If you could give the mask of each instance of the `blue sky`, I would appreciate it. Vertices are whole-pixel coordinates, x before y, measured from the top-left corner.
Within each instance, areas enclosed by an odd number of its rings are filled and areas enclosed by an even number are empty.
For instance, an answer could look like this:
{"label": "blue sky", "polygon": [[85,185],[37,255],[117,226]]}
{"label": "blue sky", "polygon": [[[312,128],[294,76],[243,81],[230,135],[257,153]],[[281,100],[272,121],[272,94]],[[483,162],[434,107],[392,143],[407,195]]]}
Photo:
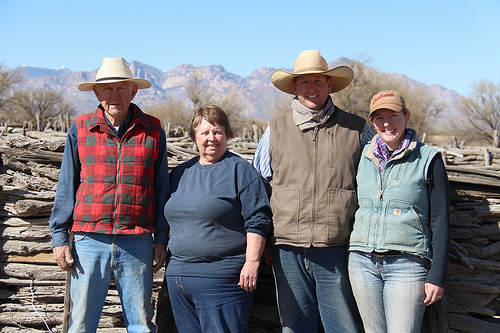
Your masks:
{"label": "blue sky", "polygon": [[135,60],[168,71],[180,64],[190,63],[195,66],[221,65],[228,71],[244,77],[261,67],[290,68],[301,50],[318,49],[328,62],[341,57],[356,59],[371,59],[370,65],[381,72],[400,73],[428,85],[436,83],[467,96],[471,91],[471,85],[475,80],[487,79],[500,84],[500,0],[443,1],[411,0],[387,1],[305,0],[299,1],[247,0],[119,1],[0,0],[0,61],[9,68],[25,65],[53,69],[64,67],[74,71],[90,71],[102,65],[102,58],[123,56],[127,61]]}

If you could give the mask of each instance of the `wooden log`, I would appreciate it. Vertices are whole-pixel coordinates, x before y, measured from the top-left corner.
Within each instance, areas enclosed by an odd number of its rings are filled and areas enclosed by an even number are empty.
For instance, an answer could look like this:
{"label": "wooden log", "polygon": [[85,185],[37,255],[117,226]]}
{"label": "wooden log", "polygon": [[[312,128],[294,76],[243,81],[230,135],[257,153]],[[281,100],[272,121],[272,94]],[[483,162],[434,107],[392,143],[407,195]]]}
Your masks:
{"label": "wooden log", "polygon": [[463,292],[468,292],[486,294],[500,294],[500,284],[494,285],[490,285],[481,283],[466,281],[449,281],[445,283],[445,288],[448,292],[448,290],[455,290]]}
{"label": "wooden log", "polygon": [[[0,333],[21,333],[19,332],[26,333],[26,332],[33,333],[47,333],[47,329],[37,329],[32,327],[26,328],[28,327],[18,326],[2,326],[4,327],[0,327]],[[58,332],[60,331],[58,327],[58,325],[52,326],[53,332]],[[10,323],[13,324],[15,323]]]}
{"label": "wooden log", "polygon": [[51,239],[51,233],[50,229],[48,225],[32,225],[28,226],[16,227],[4,226],[0,226],[0,233],[3,239],[19,239],[24,241],[29,240],[34,240]]}
{"label": "wooden log", "polygon": [[469,258],[469,254],[465,248],[457,242],[452,239],[450,241],[450,246],[449,251],[451,255],[455,255],[457,259],[461,261],[464,265],[466,267],[472,270],[473,270],[473,267],[471,263]]}
{"label": "wooden log", "polygon": [[5,202],[11,202],[24,199],[45,200],[51,200],[51,201],[55,199],[55,191],[48,191],[44,190],[40,191],[34,191],[26,189],[21,189],[17,186],[2,185],[3,190],[0,194],[0,199]]}
{"label": "wooden log", "polygon": [[499,217],[500,215],[500,205],[495,203],[492,203],[488,205],[484,205],[476,206],[476,211],[477,215],[479,218],[490,217]]}
{"label": "wooden log", "polygon": [[456,227],[451,229],[451,239],[466,239],[479,236],[489,236],[491,239],[491,236],[500,233],[500,222],[488,224],[477,227]]}
{"label": "wooden log", "polygon": [[500,271],[500,262],[495,261],[478,259],[474,258],[470,258],[470,262],[473,267],[476,268],[481,268],[493,271]]}
{"label": "wooden log", "polygon": [[51,165],[44,165],[37,163],[29,161],[26,165],[29,167],[31,174],[36,175],[43,176],[55,181],[58,181],[60,170],[60,169],[55,167]]}
{"label": "wooden log", "polygon": [[32,218],[28,217],[26,218],[12,217],[8,217],[10,218],[0,219],[0,225],[17,227],[18,226],[42,225],[48,225],[49,221],[49,217],[36,218]]}
{"label": "wooden log", "polygon": [[492,317],[495,316],[495,311],[489,308],[485,307],[474,307],[470,306],[458,305],[451,303],[447,303],[447,310],[449,313],[464,314],[475,314]]}
{"label": "wooden log", "polygon": [[494,300],[498,296],[495,294],[488,294],[470,293],[459,291],[454,290],[453,293],[447,293],[447,303],[452,303],[460,305],[475,307],[487,307],[490,302]]}
{"label": "wooden log", "polygon": [[9,297],[11,300],[20,302],[25,304],[30,303],[34,300],[38,302],[49,303],[49,304],[58,303],[63,303],[64,293],[64,286],[59,286],[55,285],[53,286],[36,286],[22,287],[18,290],[16,294]]}
{"label": "wooden log", "polygon": [[10,263],[0,263],[0,278],[11,278],[28,279],[32,279],[35,281],[40,280],[44,281],[51,280],[64,280],[66,272],[55,265],[40,265],[32,264]]}
{"label": "wooden log", "polygon": [[38,280],[34,281],[30,279],[26,279],[6,278],[2,278],[1,277],[0,282],[1,283],[11,286],[28,286],[32,285],[41,286],[49,286],[60,285],[64,285],[64,280],[56,281],[58,280],[46,280],[48,281]]}
{"label": "wooden log", "polygon": [[44,304],[45,303],[39,304],[29,304],[9,303],[5,303],[0,305],[0,312],[20,312],[31,313],[35,309],[39,312],[62,312],[62,304],[58,303]]}
{"label": "wooden log", "polygon": [[9,156],[15,156],[17,161],[24,162],[33,161],[38,163],[51,164],[61,165],[63,153],[49,151],[38,149],[27,151],[22,149],[10,148],[0,146],[0,152],[7,154]]}
{"label": "wooden log", "polygon": [[469,333],[490,332],[500,332],[500,324],[490,323],[480,319],[475,318],[471,316],[460,314],[448,313],[448,324],[450,329],[454,329]]}
{"label": "wooden log", "polygon": [[1,239],[0,242],[0,249],[2,249],[5,254],[13,254],[24,255],[35,254],[41,252],[51,252],[52,250],[51,241],[24,241],[16,239],[9,240]]}
{"label": "wooden log", "polygon": [[18,200],[14,203],[10,203],[8,202],[4,204],[4,210],[0,212],[0,216],[8,216],[27,217],[46,216],[50,216],[51,210],[52,212],[53,201],[45,201],[29,199],[23,200]]}
{"label": "wooden log", "polygon": [[[28,315],[24,312],[14,312],[0,313],[0,325],[17,325],[35,327],[45,327],[45,324],[52,326],[61,324],[61,315],[57,312],[52,312],[48,311],[38,314]],[[25,332],[30,331],[25,328]]]}
{"label": "wooden log", "polygon": [[1,156],[2,162],[4,166],[12,170],[19,171],[25,173],[30,174],[30,168],[25,164],[18,161],[4,153],[2,153]]}
{"label": "wooden log", "polygon": [[480,227],[480,222],[481,222],[477,217],[472,215],[472,212],[465,212],[457,211],[450,214],[450,224],[455,227],[455,226],[460,227]]}
{"label": "wooden log", "polygon": [[495,254],[500,253],[500,241],[499,241],[485,247],[480,247],[469,244],[463,244],[464,247],[471,253],[473,253],[478,257],[482,258],[489,257]]}
{"label": "wooden log", "polygon": [[24,255],[26,256],[19,255],[12,255],[4,254],[0,255],[0,261],[3,262],[24,263],[43,264],[56,264],[55,260],[54,260],[52,252],[48,253],[40,253],[32,255]]}
{"label": "wooden log", "polygon": [[11,170],[7,170],[6,174],[2,175],[1,181],[0,185],[5,186],[12,186],[12,187],[27,191],[56,191],[57,186],[57,182],[50,179],[46,177],[42,177],[37,175],[30,175],[23,173]]}

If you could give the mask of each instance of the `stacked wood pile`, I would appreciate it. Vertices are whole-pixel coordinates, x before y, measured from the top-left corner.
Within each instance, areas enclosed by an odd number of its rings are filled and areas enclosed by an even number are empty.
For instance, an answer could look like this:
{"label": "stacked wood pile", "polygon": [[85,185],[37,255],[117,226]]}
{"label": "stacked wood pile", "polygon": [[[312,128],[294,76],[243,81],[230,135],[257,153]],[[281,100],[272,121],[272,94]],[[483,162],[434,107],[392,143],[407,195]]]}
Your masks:
{"label": "stacked wood pile", "polygon": [[500,172],[499,157],[500,150],[496,149],[495,154],[496,162],[488,167],[468,167],[447,165],[451,194],[451,240],[447,274],[447,281],[445,287],[445,295],[448,324],[451,332],[500,332]]}
{"label": "stacked wood pile", "polygon": [[[52,257],[50,232],[48,222],[54,198],[65,139],[65,134],[54,132],[27,132],[0,136],[0,229],[1,233],[0,272],[0,332],[28,331],[33,332],[61,332],[65,319],[63,315],[65,290],[67,274],[58,268]],[[427,316],[426,332],[500,332],[500,149],[489,149],[486,155],[484,150],[445,148],[441,147],[447,166],[451,189],[452,206],[451,211],[452,237],[445,297],[439,307],[445,315]],[[274,294],[274,281],[269,267],[264,267],[259,278],[249,332],[268,333],[280,331]],[[116,289],[111,285],[100,322],[100,332],[123,332],[123,320]],[[196,147],[187,137],[177,138],[168,138],[169,167],[174,167],[196,155]],[[229,149],[251,161],[257,145],[254,140],[235,139],[228,142]],[[153,304],[157,302],[164,271],[155,274]]]}

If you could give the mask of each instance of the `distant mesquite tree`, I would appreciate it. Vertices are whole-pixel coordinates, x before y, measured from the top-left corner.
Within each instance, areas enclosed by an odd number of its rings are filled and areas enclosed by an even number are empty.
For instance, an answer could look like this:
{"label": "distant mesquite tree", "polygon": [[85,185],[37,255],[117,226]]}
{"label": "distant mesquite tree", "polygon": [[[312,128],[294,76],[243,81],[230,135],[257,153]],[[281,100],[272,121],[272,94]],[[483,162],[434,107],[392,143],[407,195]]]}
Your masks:
{"label": "distant mesquite tree", "polygon": [[6,112],[8,108],[7,106],[12,94],[12,89],[14,85],[22,82],[23,78],[22,73],[18,70],[11,70],[4,66],[5,65],[0,64],[0,112]]}
{"label": "distant mesquite tree", "polygon": [[69,114],[73,112],[72,106],[67,102],[61,94],[53,90],[47,89],[37,89],[35,90],[19,90],[15,91],[11,99],[10,103],[13,109],[18,111],[25,116],[23,117],[19,117],[37,124],[37,130],[41,130],[43,125],[47,123],[49,119],[57,116],[60,114]]}
{"label": "distant mesquite tree", "polygon": [[473,132],[475,136],[486,142],[498,144],[498,137],[494,137],[500,132],[500,85],[488,80],[483,79],[472,84],[473,91],[468,98],[462,97],[458,107],[465,120],[458,125],[467,131]]}

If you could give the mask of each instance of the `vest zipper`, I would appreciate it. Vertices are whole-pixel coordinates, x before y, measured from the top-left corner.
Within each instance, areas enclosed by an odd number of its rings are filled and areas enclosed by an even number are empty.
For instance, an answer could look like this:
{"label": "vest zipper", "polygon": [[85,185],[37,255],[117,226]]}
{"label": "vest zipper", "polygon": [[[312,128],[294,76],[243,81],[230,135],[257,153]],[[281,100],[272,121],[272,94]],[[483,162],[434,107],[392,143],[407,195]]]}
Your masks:
{"label": "vest zipper", "polygon": [[317,175],[317,162],[318,148],[317,139],[319,128],[320,127],[316,126],[313,131],[313,142],[314,146],[313,157],[313,183],[312,196],[311,219],[311,227],[310,242],[312,245],[314,241],[315,209],[315,204],[317,185],[316,187]]}
{"label": "vest zipper", "polygon": [[[382,211],[383,207],[383,197],[388,177],[388,173],[390,173],[390,171],[387,167],[387,163],[386,165],[380,174],[380,191],[377,196],[379,200],[378,205],[379,209],[378,210],[375,236],[373,240],[373,248],[376,249],[376,245],[378,244],[379,233],[380,227],[380,217],[384,215]],[[378,166],[374,166],[377,168],[378,170]],[[383,174],[383,172],[385,174],[385,178]]]}
{"label": "vest zipper", "polygon": [[115,227],[118,223],[119,222],[114,220],[119,218],[118,217],[117,211],[118,211],[119,188],[120,171],[121,167],[121,148],[122,140],[120,139],[117,141],[118,145],[118,152],[116,168],[117,168],[116,175],[115,184],[116,182],[116,187],[114,203],[114,209],[112,219],[113,223],[112,228],[112,234],[114,234],[115,228]]}

